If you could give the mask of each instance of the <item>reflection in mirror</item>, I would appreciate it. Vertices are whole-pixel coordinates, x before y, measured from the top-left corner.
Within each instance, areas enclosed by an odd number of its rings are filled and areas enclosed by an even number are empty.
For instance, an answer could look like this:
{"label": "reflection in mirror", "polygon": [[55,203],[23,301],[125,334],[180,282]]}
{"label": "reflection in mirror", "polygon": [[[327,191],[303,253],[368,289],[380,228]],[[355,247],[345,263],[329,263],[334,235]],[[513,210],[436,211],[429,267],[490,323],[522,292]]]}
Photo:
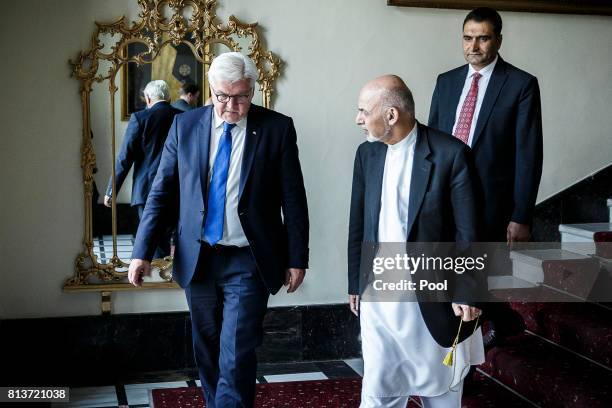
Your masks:
{"label": "reflection in mirror", "polygon": [[[183,84],[189,83],[194,84],[201,89],[204,82],[204,67],[195,57],[191,48],[187,43],[191,41],[185,40],[177,45],[168,42],[161,48],[159,53],[151,63],[139,65],[135,62],[129,62],[126,70],[122,76],[124,83],[121,87],[123,120],[128,121],[130,114],[145,109],[145,103],[142,94],[145,85],[152,80],[160,79],[166,81],[170,89],[171,102],[179,100],[180,89]],[[127,45],[127,58],[145,54],[149,48],[142,42],[135,42]],[[203,102],[201,97],[196,101],[195,106],[202,106]],[[163,41],[169,41],[168,34],[162,36]]]}
{"label": "reflection in mirror", "polygon": [[104,196],[108,180],[111,175],[111,163],[112,159],[111,136],[110,94],[108,81],[93,84],[90,101],[90,127],[91,141],[96,160],[93,177],[92,206],[92,228],[93,250],[99,264],[109,264],[113,256],[112,217],[111,209],[104,206]]}
{"label": "reflection in mirror", "polygon": [[[194,82],[201,89],[198,107],[209,95],[205,79],[205,68],[213,56],[228,51],[237,51],[254,56],[260,75],[253,102],[271,107],[271,97],[281,64],[280,59],[265,49],[257,31],[257,23],[243,23],[232,15],[227,22],[219,21],[216,15],[217,0],[190,0],[185,2],[157,2],[139,1],[141,22],[129,22],[125,17],[110,23],[96,23],[90,48],[80,52],[75,59],[70,61],[73,76],[81,83],[80,91],[83,111],[82,158],[85,209],[84,226],[84,250],[76,256],[75,275],[67,279],[64,289],[69,291],[94,290],[109,291],[131,289],[124,273],[131,257],[134,236],[139,222],[138,209],[134,206],[132,190],[134,186],[132,172],[126,175],[125,182],[118,189],[111,187],[113,199],[112,208],[104,206],[104,196],[113,173],[114,157],[119,156],[131,113],[145,109],[141,91],[148,82],[154,79],[164,79],[171,88],[170,98],[174,101],[179,97],[178,90],[184,82]],[[153,260],[153,276],[166,282],[147,286],[164,289],[177,286],[170,282],[171,258]]]}
{"label": "reflection in mirror", "polygon": [[[134,232],[137,227],[137,215],[130,206],[131,172],[128,176],[126,188],[117,196],[115,217],[117,226],[115,243],[113,239],[113,216],[112,209],[104,204],[104,199],[111,179],[113,154],[111,141],[112,137],[111,106],[110,102],[109,81],[93,84],[91,95],[91,120],[90,124],[93,150],[96,156],[96,167],[93,175],[94,183],[92,199],[92,228],[93,250],[99,264],[110,264],[114,255],[126,263],[130,260]],[[116,146],[120,146],[125,128],[125,122],[115,121]],[[115,118],[118,118],[119,113],[116,107]],[[122,271],[118,267],[116,271]]]}
{"label": "reflection in mirror", "polygon": [[[170,93],[168,82],[177,81],[169,76],[173,75],[170,70],[164,71],[162,64],[166,60],[166,55],[175,56],[175,47],[168,44],[161,49],[160,55],[149,65],[150,80],[143,85],[142,95],[145,102],[145,108],[132,114],[126,126],[124,121],[122,130],[116,129],[115,142],[115,171],[114,188],[112,178],[107,181],[106,194],[108,201],[113,196],[118,197],[115,201],[116,240],[117,256],[126,267],[131,260],[134,240],[157,169],[165,141],[175,115],[182,112],[171,107],[168,101]],[[153,256],[154,259],[162,259],[170,256],[171,237],[176,225],[176,218],[173,211],[163,214],[168,216],[158,247]],[[158,78],[168,78],[162,81]]]}
{"label": "reflection in mirror", "polygon": [[[141,113],[148,108],[143,92],[149,82],[163,79],[168,86],[171,101],[178,101],[181,87],[188,83],[200,87],[204,80],[203,64],[196,60],[190,47],[183,42],[175,46],[171,43],[166,43],[151,63],[138,65],[133,62],[123,66],[121,78],[123,82],[119,87],[122,91],[128,116],[128,122],[122,122],[122,129],[117,128],[115,149],[116,165],[116,189],[118,193],[116,203],[117,237],[118,256],[124,263],[129,263],[133,242],[144,206],[167,134],[172,117],[166,115],[168,109],[162,109],[156,104],[149,108],[159,113],[152,113],[154,128],[147,124],[148,116]],[[163,258],[170,255],[170,237],[175,226],[169,225],[153,258]],[[133,43],[127,46],[128,56],[134,56],[148,51],[144,43]],[[129,176],[125,176],[126,166],[131,167]],[[200,97],[195,106],[201,106],[202,102]],[[132,115],[138,111],[138,122]],[[111,191],[107,190],[107,195],[112,196]],[[109,179],[108,186],[112,185]]]}
{"label": "reflection in mirror", "polygon": [[[204,83],[204,69],[203,64],[196,59],[191,49],[187,44],[183,42],[176,46],[169,44],[163,47],[159,55],[151,65],[151,70],[152,78],[157,79],[163,79],[167,82],[170,89],[171,101],[176,102],[180,97],[180,87],[186,84],[193,84],[201,90]],[[194,103],[195,107],[202,106],[202,99],[200,96]]]}
{"label": "reflection in mirror", "polygon": [[[127,127],[127,123],[119,120],[118,104],[115,105],[115,120],[113,124],[115,131],[115,149],[114,154],[105,155],[105,165],[109,167],[108,176],[104,181],[103,188],[103,194],[109,196],[116,195],[115,205],[116,241],[116,255],[126,265],[130,263],[133,244],[134,236],[138,226],[138,214],[136,209],[131,205],[133,169],[129,169],[122,186],[112,186],[112,161],[114,156],[116,161],[124,143],[124,137]],[[117,75],[116,84],[119,89],[121,89],[121,75]],[[118,271],[124,271],[128,268],[125,266],[115,268]],[[115,165],[115,171],[117,171],[117,162]],[[112,208],[103,207],[108,210]],[[118,95],[114,98],[118,99]]]}

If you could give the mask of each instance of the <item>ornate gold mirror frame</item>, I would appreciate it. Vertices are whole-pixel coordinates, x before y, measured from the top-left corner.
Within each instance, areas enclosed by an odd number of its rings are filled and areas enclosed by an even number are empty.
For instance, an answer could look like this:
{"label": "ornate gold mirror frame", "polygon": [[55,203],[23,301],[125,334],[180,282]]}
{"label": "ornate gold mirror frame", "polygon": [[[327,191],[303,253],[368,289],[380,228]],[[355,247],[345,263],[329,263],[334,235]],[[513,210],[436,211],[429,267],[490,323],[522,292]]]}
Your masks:
{"label": "ornate gold mirror frame", "polygon": [[[79,53],[78,59],[68,61],[72,67],[72,74],[81,84],[80,90],[83,122],[81,166],[83,170],[84,200],[84,251],[76,257],[74,275],[65,281],[64,292],[102,292],[102,313],[110,313],[112,292],[138,289],[127,282],[127,272],[117,270],[128,266],[117,255],[116,210],[115,193],[113,193],[112,207],[113,255],[108,264],[100,264],[93,249],[92,214],[93,177],[96,159],[91,137],[91,96],[93,84],[107,81],[110,98],[112,161],[112,174],[114,179],[115,167],[115,98],[118,88],[115,83],[118,72],[130,62],[151,64],[166,44],[177,46],[182,43],[190,47],[195,57],[206,70],[214,58],[213,45],[220,44],[234,51],[245,52],[255,63],[259,72],[258,81],[264,107],[270,107],[274,82],[278,78],[281,60],[263,47],[257,29],[257,23],[245,24],[232,15],[226,24],[220,23],[216,15],[217,0],[137,0],[140,9],[138,22],[127,23],[125,16],[112,23],[96,23],[96,29],[93,34],[90,48]],[[172,257],[154,260],[152,265],[164,281],[144,283],[141,289],[179,288],[171,279]],[[142,43],[148,50],[128,57],[126,50],[130,43]],[[248,50],[243,50],[234,37],[250,39]],[[114,43],[109,45],[103,38],[111,38]],[[111,52],[102,52],[107,48]]]}

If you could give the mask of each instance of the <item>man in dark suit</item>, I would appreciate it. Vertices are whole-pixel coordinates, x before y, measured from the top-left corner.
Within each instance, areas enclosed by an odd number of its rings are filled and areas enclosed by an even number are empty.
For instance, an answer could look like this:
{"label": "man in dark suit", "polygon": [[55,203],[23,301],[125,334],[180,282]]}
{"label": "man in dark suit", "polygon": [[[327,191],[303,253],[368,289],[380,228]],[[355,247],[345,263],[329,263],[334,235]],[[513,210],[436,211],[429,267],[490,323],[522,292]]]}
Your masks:
{"label": "man in dark suit", "polygon": [[140,286],[144,275],[150,274],[150,260],[161,227],[160,220],[177,192],[179,196],[178,240],[174,256],[173,277],[185,291],[191,315],[194,351],[207,408],[252,407],[255,393],[256,358],[255,349],[262,343],[262,325],[269,295],[277,292],[283,284],[288,286],[288,292],[294,292],[302,283],[308,263],[308,242],[309,226],[306,197],[298,155],[295,129],[291,118],[267,109],[251,104],[258,73],[254,63],[240,53],[224,53],[214,59],[208,73],[214,106],[207,106],[177,115],[169,133],[160,164],[138,231],[129,272],[130,283]]}
{"label": "man in dark suit", "polygon": [[[498,52],[502,42],[502,20],[497,12],[489,8],[477,8],[467,15],[463,24],[463,46],[464,56],[468,64],[439,75],[432,98],[429,119],[429,126],[454,135],[472,148],[475,158],[477,174],[484,196],[484,222],[481,241],[514,243],[528,241],[542,169],[542,130],[540,94],[537,78],[503,60]],[[494,345],[501,335],[509,335],[523,330],[522,321],[505,304],[490,304],[486,311],[494,329],[485,336],[486,345]]]}
{"label": "man in dark suit", "polygon": [[185,83],[180,87],[179,94],[179,99],[172,103],[172,106],[184,112],[196,108],[197,103],[200,93],[198,86],[192,83]]}
{"label": "man in dark suit", "polygon": [[[164,80],[154,80],[147,84],[143,92],[147,108],[131,115],[115,165],[115,193],[119,192],[131,167],[134,165],[131,200],[131,205],[138,208],[139,218],[141,215],[159,165],[162,150],[170,127],[175,115],[182,112],[169,105],[169,88]],[[155,258],[160,258],[170,254],[170,240],[171,228],[167,226],[165,230],[164,237],[160,242],[155,254]],[[108,207],[112,207],[113,179],[111,175],[108,183],[103,203]]]}
{"label": "man in dark suit", "polygon": [[[359,301],[369,283],[367,274],[372,272],[370,255],[365,255],[364,246],[373,243],[379,248],[391,243],[438,242],[456,242],[469,243],[477,240],[477,203],[473,185],[474,171],[470,148],[446,134],[417,123],[414,114],[414,102],[410,91],[398,76],[387,75],[368,82],[360,93],[356,122],[365,131],[368,141],[359,146],[355,159],[351,200],[348,245],[349,304],[352,311],[361,317],[361,331],[365,371],[362,393],[362,407],[405,407],[410,395],[419,395],[427,400],[428,406],[458,406],[462,394],[448,391],[449,384],[455,379],[454,387],[461,388],[462,377],[451,378],[454,370],[441,364],[457,333],[459,316],[466,322],[474,320],[481,312],[474,304],[479,282],[470,274],[447,274],[449,302],[425,302],[418,297],[419,302]],[[463,366],[484,362],[480,330],[460,344],[457,352],[459,372]],[[476,330],[472,323],[469,330],[462,331],[460,340],[464,340]]]}

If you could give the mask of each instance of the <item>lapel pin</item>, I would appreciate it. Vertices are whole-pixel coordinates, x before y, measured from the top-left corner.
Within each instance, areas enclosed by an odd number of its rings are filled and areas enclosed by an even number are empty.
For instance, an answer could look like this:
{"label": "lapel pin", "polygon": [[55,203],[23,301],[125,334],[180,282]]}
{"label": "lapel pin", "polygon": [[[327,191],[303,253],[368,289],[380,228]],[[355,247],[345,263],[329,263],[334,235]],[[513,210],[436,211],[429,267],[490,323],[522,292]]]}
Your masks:
{"label": "lapel pin", "polygon": [[252,134],[255,135],[256,135],[256,131],[252,131]]}

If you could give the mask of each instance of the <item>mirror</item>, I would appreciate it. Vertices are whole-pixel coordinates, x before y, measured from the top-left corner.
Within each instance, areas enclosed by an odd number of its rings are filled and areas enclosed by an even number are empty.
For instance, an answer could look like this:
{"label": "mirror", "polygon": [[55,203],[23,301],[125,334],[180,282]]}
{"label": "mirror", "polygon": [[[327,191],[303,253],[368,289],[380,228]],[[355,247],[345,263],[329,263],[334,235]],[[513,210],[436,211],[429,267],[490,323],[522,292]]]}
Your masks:
{"label": "mirror", "polygon": [[108,99],[108,84],[95,82],[92,86],[91,99],[91,116],[90,120],[91,126],[90,133],[92,148],[96,158],[96,165],[93,170],[92,203],[92,226],[93,252],[99,264],[109,264],[113,256],[112,227],[112,211],[103,204],[107,183],[112,173],[110,164],[112,157],[111,134],[109,130],[110,114]]}
{"label": "mirror", "polygon": [[[145,109],[146,105],[142,93],[147,83],[154,79],[162,79],[168,84],[172,103],[179,99],[180,87],[186,83],[196,84],[200,89],[206,83],[205,72],[205,66],[194,55],[193,49],[195,45],[193,40],[184,40],[177,45],[171,43],[168,35],[164,34],[162,40],[164,44],[160,49],[159,54],[148,64],[139,64],[132,61],[123,66],[121,70],[121,90],[122,120],[128,121],[132,113]],[[124,56],[129,60],[141,55],[146,56],[148,51],[146,44],[135,42],[127,45]],[[200,97],[196,106],[202,106],[204,99]],[[153,40],[152,34],[145,34],[149,36]]]}
{"label": "mirror", "polygon": [[[84,250],[77,256],[75,272],[64,284],[65,291],[101,291],[104,299],[108,299],[111,291],[135,289],[127,282],[127,272],[139,219],[138,208],[131,205],[132,169],[118,190],[115,178],[115,165],[131,113],[145,108],[140,92],[148,82],[155,79],[164,79],[170,87],[172,102],[178,98],[178,90],[184,82],[195,82],[202,91],[198,103],[199,107],[210,95],[205,73],[216,54],[229,51],[243,52],[253,59],[260,72],[253,102],[270,108],[273,85],[279,74],[281,62],[276,56],[263,48],[257,29],[257,23],[245,24],[232,15],[226,24],[219,22],[215,13],[218,0],[134,0],[139,4],[141,21],[128,23],[124,17],[112,23],[97,23],[90,49],[81,52],[75,60],[70,62],[73,76],[80,81],[83,119],[82,148],[82,161],[85,209],[84,232]],[[153,259],[153,277],[142,286],[145,288],[177,288],[171,277],[172,257]],[[104,197],[110,185],[112,204],[111,208],[104,206]],[[110,310],[110,306],[103,303],[103,310]]]}

